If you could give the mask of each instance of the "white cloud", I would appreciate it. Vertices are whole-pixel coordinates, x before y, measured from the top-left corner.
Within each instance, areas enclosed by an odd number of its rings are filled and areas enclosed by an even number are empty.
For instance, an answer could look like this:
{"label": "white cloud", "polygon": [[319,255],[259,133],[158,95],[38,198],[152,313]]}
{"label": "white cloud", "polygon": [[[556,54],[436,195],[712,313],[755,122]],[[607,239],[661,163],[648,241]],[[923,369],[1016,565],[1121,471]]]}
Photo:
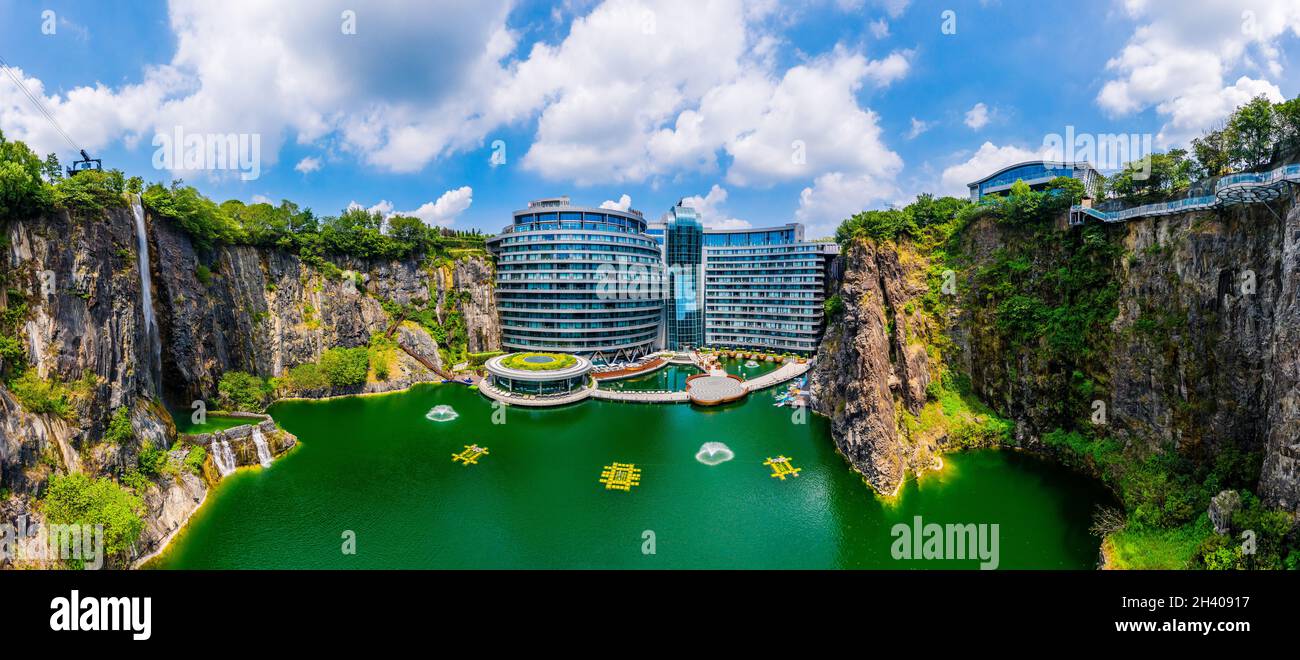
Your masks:
{"label": "white cloud", "polygon": [[[1108,61],[1106,68],[1116,76],[1104,84],[1096,99],[1099,106],[1113,117],[1124,116],[1153,107],[1166,120],[1157,139],[1162,146],[1183,144],[1229,114],[1237,105],[1260,93],[1274,100],[1282,99],[1280,88],[1264,78],[1280,76],[1283,68],[1279,42],[1287,32],[1300,37],[1300,4],[1292,0],[1256,0],[1245,6],[1216,0],[1187,0],[1175,3],[1126,0],[1123,11],[1139,24],[1122,50]],[[1237,75],[1234,83],[1225,83],[1229,75]]]}
{"label": "white cloud", "polygon": [[840,222],[857,213],[899,196],[900,192],[891,178],[887,179],[866,175],[852,176],[837,171],[818,176],[813,185],[802,190],[800,196],[800,203],[795,215],[796,220],[807,225],[806,236],[816,238],[831,236]]}
{"label": "white cloud", "polygon": [[890,34],[889,24],[886,19],[882,18],[869,24],[869,28],[873,36],[877,39],[886,39]]}
{"label": "white cloud", "polygon": [[[906,70],[906,59],[900,56],[896,64],[882,64],[838,50],[809,64],[791,68],[771,91],[766,103],[756,107],[761,111],[750,129],[731,138],[726,146],[734,161],[726,176],[728,182],[738,185],[767,185],[778,182],[809,179],[828,172],[846,172],[892,178],[902,166],[901,158],[883,144],[877,114],[856,104],[855,93],[867,79],[885,85],[898,73],[896,66]],[[878,77],[884,69],[892,72]]]}
{"label": "white cloud", "polygon": [[618,201],[607,200],[601,203],[600,208],[623,211],[628,211],[631,207],[631,197],[627,194],[623,194]]}
{"label": "white cloud", "polygon": [[715,229],[740,229],[752,227],[751,223],[745,220],[732,217],[721,209],[728,197],[728,191],[715,183],[704,197],[697,195],[683,198],[682,203],[696,210],[702,223],[707,227]]}
{"label": "white cloud", "polygon": [[970,158],[963,162],[951,166],[943,170],[937,194],[964,197],[969,195],[967,184],[982,178],[1004,167],[1026,161],[1048,158],[1059,158],[1059,155],[1051,154],[1042,151],[1038,152],[1010,145],[1000,147],[986,141]]}
{"label": "white cloud", "polygon": [[306,157],[298,162],[294,169],[299,172],[306,174],[320,170],[322,163],[319,158],[311,157]]}
{"label": "white cloud", "polygon": [[[347,0],[287,0],[283,2],[172,0],[168,18],[177,45],[169,63],[149,68],[138,85],[84,87],[46,98],[63,125],[78,127],[77,139],[91,150],[122,138],[129,146],[180,124],[187,133],[255,133],[261,136],[263,167],[274,164],[285,141],[329,146],[383,171],[412,172],[448,155],[482,147],[495,131],[536,121],[536,133],[518,164],[544,178],[584,184],[651,181],[693,173],[717,172],[733,186],[767,186],[783,182],[860,181],[868,191],[888,187],[903,164],[882,140],[877,113],[860,100],[865,93],[887,87],[909,73],[913,52],[904,50],[870,56],[842,44],[787,69],[776,63],[788,45],[772,25],[780,24],[778,4],[769,0],[612,0],[568,4],[563,13],[579,13],[560,40],[533,44],[527,53],[515,54],[516,36],[505,23],[513,1],[396,0],[359,11],[356,35],[341,34],[339,17]],[[13,137],[28,140],[44,151],[60,148],[56,134],[0,84],[0,122]],[[874,0],[891,19],[908,6],[904,0]],[[437,45],[412,57],[412,43]],[[306,173],[317,159],[302,159],[295,168]],[[807,160],[791,158],[797,140]],[[821,207],[816,189],[809,203]]]}
{"label": "white cloud", "polygon": [[909,140],[914,139],[927,131],[931,128],[931,123],[912,117],[910,121],[910,128],[906,136]]}
{"label": "white cloud", "polygon": [[[739,10],[739,0],[700,3],[693,0],[661,0],[655,3],[609,0],[575,22],[566,38],[557,44],[538,44],[513,71],[512,79],[494,98],[501,100],[497,113],[513,118],[539,112],[537,133],[522,162],[524,168],[548,179],[572,181],[580,185],[640,181],[687,171],[710,173],[718,170],[720,153],[730,155],[733,162],[726,179],[736,185],[764,185],[794,179],[809,179],[836,166],[838,161],[870,161],[879,150],[852,153],[854,145],[838,146],[861,131],[871,134],[876,117],[860,107],[855,94],[864,86],[882,88],[908,74],[912,52],[898,51],[876,60],[841,48],[779,74],[771,64],[778,41],[749,21],[755,14]],[[792,141],[801,140],[822,159],[806,168],[791,161]],[[643,34],[646,7],[653,7],[654,34]],[[792,136],[796,125],[807,135]],[[884,150],[886,164],[895,155]]]}
{"label": "white cloud", "polygon": [[[511,0],[484,0],[469,4],[454,0],[396,0],[370,6],[359,12],[356,35],[342,34],[340,13],[352,4],[344,0],[286,0],[275,3],[241,0],[214,3],[201,0],[171,0],[168,13],[176,50],[168,64],[146,68],[142,83],[111,89],[102,85],[75,88],[65,94],[44,98],[54,114],[80,145],[92,151],[120,138],[129,146],[180,125],[186,133],[259,133],[264,166],[274,163],[286,138],[306,143],[337,133],[342,147],[369,164],[400,172],[417,171],[437,156],[476,145],[495,120],[481,113],[487,97],[507,73],[498,63],[515,45],[504,23]],[[11,85],[0,84],[0,122],[8,133],[42,151],[69,148]],[[411,44],[437,43],[437,56],[410,57]],[[41,92],[39,81],[29,81],[28,88]]]}
{"label": "white cloud", "polygon": [[[469,185],[444,192],[435,202],[426,202],[413,211],[396,211],[393,203],[387,200],[382,200],[365,210],[375,213],[376,212],[386,218],[396,215],[410,216],[418,218],[430,226],[449,227],[459,215],[471,206],[473,190]],[[352,201],[348,208],[364,208],[359,203]]]}
{"label": "white cloud", "polygon": [[985,103],[979,102],[974,105],[965,115],[964,123],[972,129],[977,130],[981,129],[989,123],[989,110]]}

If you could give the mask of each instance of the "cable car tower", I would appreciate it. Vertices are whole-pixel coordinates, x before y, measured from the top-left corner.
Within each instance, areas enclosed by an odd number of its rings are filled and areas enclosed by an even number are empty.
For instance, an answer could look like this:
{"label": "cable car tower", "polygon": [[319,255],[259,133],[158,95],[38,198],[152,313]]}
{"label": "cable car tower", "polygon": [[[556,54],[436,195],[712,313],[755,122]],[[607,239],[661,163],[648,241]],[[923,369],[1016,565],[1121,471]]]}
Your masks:
{"label": "cable car tower", "polygon": [[56,131],[74,150],[79,152],[82,158],[74,162],[66,170],[68,176],[73,176],[79,173],[93,170],[102,172],[102,163],[100,159],[92,159],[86,151],[80,148],[70,136],[55,119],[53,115],[43,102],[31,92],[4,59],[0,56],[0,66],[18,89],[30,102],[35,109],[51,124]]}
{"label": "cable car tower", "polygon": [[82,172],[93,170],[96,171],[102,171],[102,163],[100,159],[91,159],[87,152],[81,148],[80,153],[82,160],[74,161],[71,166],[66,168],[67,174],[70,177]]}

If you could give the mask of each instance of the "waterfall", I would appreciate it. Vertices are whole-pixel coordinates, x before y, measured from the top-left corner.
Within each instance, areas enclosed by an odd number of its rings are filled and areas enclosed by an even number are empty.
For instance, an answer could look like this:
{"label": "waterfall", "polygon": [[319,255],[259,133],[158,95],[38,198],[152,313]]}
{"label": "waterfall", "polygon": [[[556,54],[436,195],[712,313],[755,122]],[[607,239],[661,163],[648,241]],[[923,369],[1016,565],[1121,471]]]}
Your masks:
{"label": "waterfall", "polygon": [[141,296],[150,363],[149,368],[155,393],[161,392],[161,349],[155,317],[152,299],[151,276],[148,240],[144,212],[139,195],[131,195],[131,207],[136,229],[138,253],[138,268],[140,275]]}
{"label": "waterfall", "polygon": [[215,466],[217,467],[219,474],[223,477],[235,471],[236,467],[236,458],[228,442],[224,440],[219,441],[214,438],[209,449]]}
{"label": "waterfall", "polygon": [[253,426],[252,431],[252,436],[256,447],[259,460],[263,468],[267,468],[271,466],[272,458],[268,445],[263,435],[257,426]]}

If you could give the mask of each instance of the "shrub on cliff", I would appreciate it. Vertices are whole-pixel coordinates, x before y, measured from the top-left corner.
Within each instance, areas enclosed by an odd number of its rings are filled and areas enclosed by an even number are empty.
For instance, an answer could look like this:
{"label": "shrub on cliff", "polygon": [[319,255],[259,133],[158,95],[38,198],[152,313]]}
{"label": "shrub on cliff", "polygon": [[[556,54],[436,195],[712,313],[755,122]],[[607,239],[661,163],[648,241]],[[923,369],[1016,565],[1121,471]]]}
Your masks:
{"label": "shrub on cliff", "polygon": [[71,393],[56,380],[40,378],[34,370],[28,369],[8,382],[8,388],[27,412],[39,414],[51,414],[66,419],[72,417],[75,412],[71,399]]}
{"label": "shrub on cliff", "polygon": [[168,188],[156,183],[146,188],[142,195],[143,202],[155,212],[173,222],[189,235],[200,247],[209,248],[218,243],[236,243],[242,238],[240,229],[220,207],[191,186],[182,186],[178,180]]}
{"label": "shrub on cliff", "polygon": [[332,348],[323,353],[320,362],[321,370],[332,387],[351,387],[364,384],[369,370],[369,352],[365,346],[355,348]]}
{"label": "shrub on cliff", "polygon": [[121,444],[129,442],[134,436],[134,432],[131,423],[129,406],[121,406],[116,409],[111,417],[104,435],[104,441],[115,444]]}
{"label": "shrub on cliff", "polygon": [[71,177],[64,178],[56,183],[53,188],[54,203],[58,206],[80,214],[95,216],[110,208],[118,208],[125,205],[126,179],[120,170],[101,171],[88,170]]}
{"label": "shrub on cliff", "polygon": [[256,412],[262,409],[268,393],[267,385],[260,377],[241,371],[231,371],[222,375],[218,385],[218,400],[223,409],[234,411]]}
{"label": "shrub on cliff", "polygon": [[323,390],[329,386],[329,381],[317,363],[305,363],[293,367],[286,372],[278,381],[279,388],[291,394],[301,394]]}
{"label": "shrub on cliff", "polygon": [[126,552],[138,538],[145,526],[141,518],[144,508],[142,500],[107,477],[93,479],[81,473],[51,476],[46,493],[39,506],[49,524],[103,525],[104,534],[104,553],[108,556],[118,556]]}
{"label": "shrub on cliff", "polygon": [[196,445],[190,448],[183,462],[184,466],[196,475],[202,475],[202,468],[206,458],[206,449],[202,446]]}
{"label": "shrub on cliff", "polygon": [[22,141],[7,141],[0,131],[0,219],[32,217],[42,212],[52,203],[52,193],[49,185],[42,180],[43,162]]}

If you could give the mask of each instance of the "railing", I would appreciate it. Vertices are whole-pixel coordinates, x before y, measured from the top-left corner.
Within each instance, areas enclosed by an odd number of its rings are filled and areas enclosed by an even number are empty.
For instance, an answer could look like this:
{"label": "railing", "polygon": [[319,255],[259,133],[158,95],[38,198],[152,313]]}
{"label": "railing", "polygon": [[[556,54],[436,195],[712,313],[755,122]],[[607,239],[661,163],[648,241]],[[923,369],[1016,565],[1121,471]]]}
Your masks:
{"label": "railing", "polygon": [[1071,207],[1070,225],[1082,225],[1087,215],[1109,223],[1126,221],[1140,217],[1164,215],[1252,201],[1243,197],[1258,192],[1258,199],[1265,199],[1267,193],[1276,191],[1280,184],[1300,183],[1300,163],[1281,167],[1266,173],[1241,173],[1222,177],[1215,185],[1214,194],[1140,206],[1111,213],[1076,205]]}

